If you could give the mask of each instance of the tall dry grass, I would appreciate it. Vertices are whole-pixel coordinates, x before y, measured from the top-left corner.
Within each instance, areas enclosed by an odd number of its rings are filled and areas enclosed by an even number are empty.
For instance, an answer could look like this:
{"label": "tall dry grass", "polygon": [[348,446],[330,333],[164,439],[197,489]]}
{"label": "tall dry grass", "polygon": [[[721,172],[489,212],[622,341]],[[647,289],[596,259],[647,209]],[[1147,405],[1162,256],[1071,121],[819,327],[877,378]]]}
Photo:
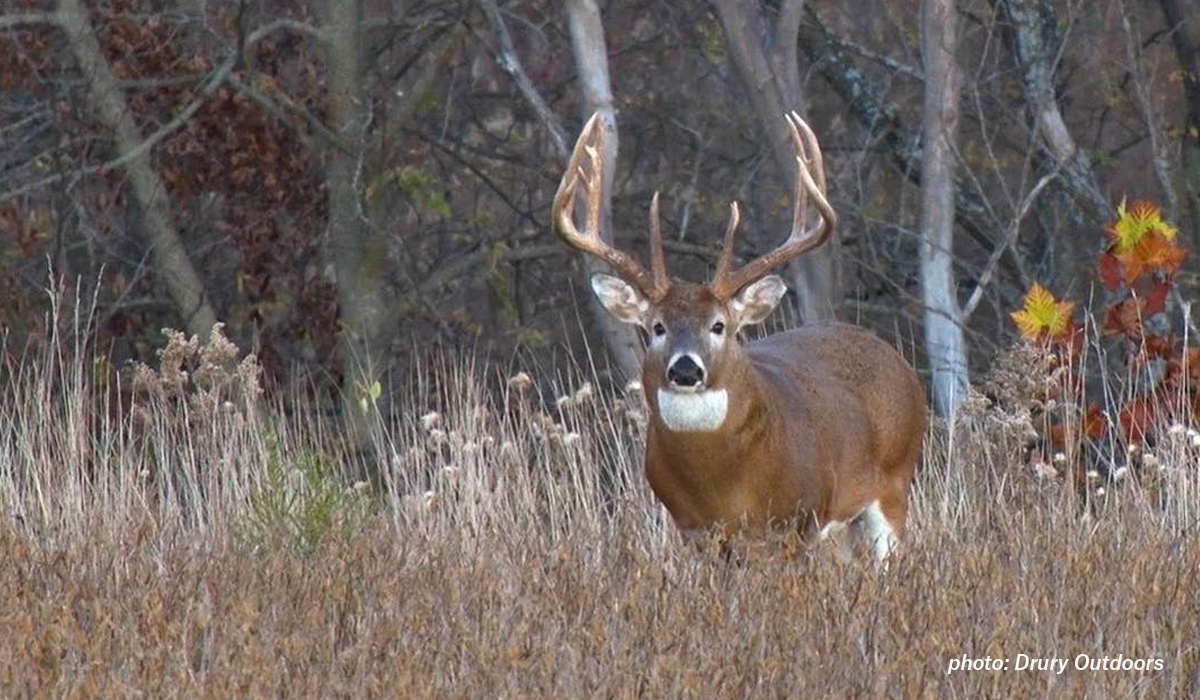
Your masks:
{"label": "tall dry grass", "polygon": [[[503,377],[463,360],[432,358],[396,398],[395,418],[377,428],[377,462],[365,463],[339,446],[336,428],[304,399],[266,400],[258,389],[256,367],[218,336],[206,346],[173,335],[157,368],[115,370],[88,344],[84,316],[56,320],[63,335],[2,368],[10,389],[0,396],[0,683],[3,697],[1130,697],[1185,697],[1200,694],[1200,547],[1195,536],[1200,440],[1185,427],[1165,432],[1150,461],[1101,465],[1121,481],[1100,476],[1077,488],[1064,464],[1030,466],[1025,454],[1034,414],[1018,395],[990,402],[974,395],[955,430],[933,429],[912,498],[909,536],[883,573],[864,554],[846,559],[823,547],[806,553],[748,550],[731,563],[714,546],[685,546],[647,490],[640,469],[644,409],[637,387],[601,392],[582,371]],[[1015,663],[1018,654],[1074,659],[1078,655],[1161,659],[1162,671],[946,671],[952,658],[1004,657]]]}

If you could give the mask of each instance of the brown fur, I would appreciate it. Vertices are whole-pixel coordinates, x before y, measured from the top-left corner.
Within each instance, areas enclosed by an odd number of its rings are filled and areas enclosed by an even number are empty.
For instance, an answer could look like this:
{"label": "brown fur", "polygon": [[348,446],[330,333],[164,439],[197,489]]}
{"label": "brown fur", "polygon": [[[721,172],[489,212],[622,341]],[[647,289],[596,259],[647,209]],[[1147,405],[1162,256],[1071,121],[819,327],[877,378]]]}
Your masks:
{"label": "brown fur", "polygon": [[[731,532],[798,520],[805,532],[831,521],[847,521],[876,499],[899,537],[903,533],[909,485],[914,474],[926,423],[925,389],[915,373],[897,351],[867,330],[843,323],[824,323],[776,334],[744,345],[729,336],[718,351],[704,358],[709,371],[708,388],[728,390],[729,407],[725,422],[716,432],[671,432],[660,419],[657,391],[666,384],[665,365],[670,348],[648,351],[642,377],[652,415],[648,433],[645,468],[652,489],[684,531],[721,525]],[[679,334],[687,327],[706,332],[714,314],[729,314],[728,306],[718,301],[706,287],[678,283],[652,311]]]}

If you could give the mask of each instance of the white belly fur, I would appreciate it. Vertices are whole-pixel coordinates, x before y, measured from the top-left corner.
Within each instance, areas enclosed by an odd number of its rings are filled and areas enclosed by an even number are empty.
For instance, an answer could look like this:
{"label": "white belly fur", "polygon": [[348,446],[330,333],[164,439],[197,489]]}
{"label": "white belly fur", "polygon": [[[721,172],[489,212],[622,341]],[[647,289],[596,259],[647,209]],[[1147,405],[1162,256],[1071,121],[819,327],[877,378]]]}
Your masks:
{"label": "white belly fur", "polygon": [[719,429],[725,420],[728,407],[728,397],[726,389],[720,389],[690,393],[682,393],[659,389],[657,394],[659,411],[662,419],[667,428],[675,432],[707,432]]}

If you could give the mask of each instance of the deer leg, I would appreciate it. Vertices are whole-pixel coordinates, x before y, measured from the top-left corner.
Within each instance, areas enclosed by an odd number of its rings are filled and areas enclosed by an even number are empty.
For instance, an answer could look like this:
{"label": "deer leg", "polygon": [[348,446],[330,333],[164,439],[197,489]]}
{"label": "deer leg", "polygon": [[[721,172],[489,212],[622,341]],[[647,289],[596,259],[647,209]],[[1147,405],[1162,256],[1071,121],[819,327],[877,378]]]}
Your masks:
{"label": "deer leg", "polygon": [[886,512],[883,500],[875,500],[864,511],[860,519],[860,527],[868,542],[872,545],[877,561],[882,563],[897,546],[899,539],[898,533],[903,527],[903,516],[896,518],[895,508],[888,508],[892,513]]}
{"label": "deer leg", "polygon": [[873,548],[878,563],[884,564],[888,556],[896,547],[904,534],[907,516],[909,488],[918,463],[923,435],[916,435],[909,446],[901,451],[898,459],[891,463],[891,467],[885,467],[880,484],[882,488],[878,498],[864,510],[859,520],[860,530]]}

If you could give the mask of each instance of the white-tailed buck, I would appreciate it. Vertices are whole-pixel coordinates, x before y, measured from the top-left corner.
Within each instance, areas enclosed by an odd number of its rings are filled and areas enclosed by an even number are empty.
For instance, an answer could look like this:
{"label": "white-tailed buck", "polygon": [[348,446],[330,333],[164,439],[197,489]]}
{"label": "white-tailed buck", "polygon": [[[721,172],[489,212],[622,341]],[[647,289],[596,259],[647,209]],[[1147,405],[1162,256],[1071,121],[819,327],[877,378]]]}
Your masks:
{"label": "white-tailed buck", "polygon": [[[827,241],[837,219],[826,198],[822,157],[816,137],[795,112],[788,116],[798,163],[792,229],[783,245],[735,270],[734,239],[739,220],[738,204],[733,205],[713,280],[707,286],[672,280],[666,271],[656,193],[650,205],[650,271],[600,238],[604,129],[595,115],[583,129],[553,203],[553,226],[568,244],[609,264],[618,275],[595,274],[590,284],[605,308],[619,320],[642,327],[648,339],[642,382],[651,411],[644,465],[651,488],[684,532],[721,525],[727,531],[756,530],[799,522],[802,534],[826,534],[854,522],[883,560],[904,532],[908,495],[927,423],[923,383],[896,350],[863,328],[835,322],[810,325],[743,344],[737,339],[742,328],[765,321],[787,290],[781,278],[768,272]],[[586,224],[581,231],[575,224],[575,198],[582,188],[586,197]],[[807,201],[811,198],[821,218],[819,225],[807,229]]]}

